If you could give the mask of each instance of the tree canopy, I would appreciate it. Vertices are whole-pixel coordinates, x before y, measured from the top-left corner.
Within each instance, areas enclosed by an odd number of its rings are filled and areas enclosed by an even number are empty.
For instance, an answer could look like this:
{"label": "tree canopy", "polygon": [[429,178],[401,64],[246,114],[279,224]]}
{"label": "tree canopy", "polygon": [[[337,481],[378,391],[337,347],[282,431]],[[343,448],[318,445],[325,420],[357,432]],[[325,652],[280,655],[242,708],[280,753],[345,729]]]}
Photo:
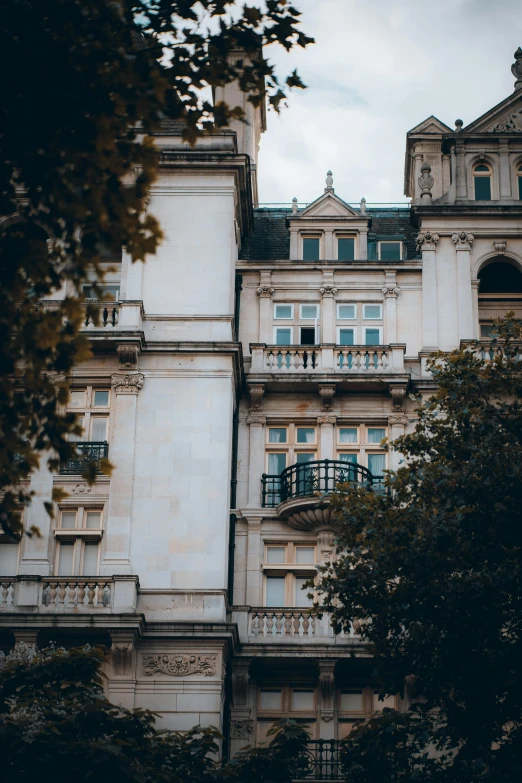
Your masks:
{"label": "tree canopy", "polygon": [[[183,120],[185,138],[190,141],[242,115],[240,108],[207,101],[204,88],[215,88],[236,80],[253,102],[267,101],[277,111],[290,88],[303,86],[295,71],[280,85],[272,66],[260,55],[262,48],[278,43],[287,50],[312,42],[299,28],[299,12],[283,0],[269,0],[260,7],[240,6],[229,0],[0,0],[0,57],[6,77],[0,109],[0,488],[0,523],[7,533],[20,533],[18,510],[31,499],[23,483],[45,455],[52,470],[75,451],[67,436],[75,432],[75,416],[62,414],[68,395],[67,377],[73,366],[89,357],[89,344],[80,331],[86,315],[81,284],[102,280],[108,262],[121,260],[122,247],[135,262],[154,253],[162,237],[158,222],[146,209],[146,193],[155,176],[158,159],[149,132],[157,129],[164,118]],[[50,307],[41,303],[63,288],[66,298]],[[230,57],[240,49],[244,58]]]}
{"label": "tree canopy", "polygon": [[335,500],[338,525],[338,560],[320,577],[325,606],[337,627],[346,626],[355,619],[361,620],[361,631],[373,654],[382,689],[386,694],[404,693],[413,704],[405,714],[387,710],[359,727],[347,740],[348,781],[363,783],[407,780],[512,783],[522,778],[522,463],[522,331],[511,316],[498,324],[498,337],[484,350],[473,347],[434,356],[430,366],[437,391],[418,408],[413,432],[395,441],[394,447],[404,455],[404,464],[389,476],[389,492],[382,494],[345,487]]}
{"label": "tree canopy", "polygon": [[0,743],[2,747],[2,780],[6,783],[38,783],[43,780],[53,783],[83,782],[112,783],[116,780],[133,781],[137,783],[216,783],[222,781],[260,783],[289,783],[306,764],[303,754],[308,738],[306,731],[293,721],[283,721],[273,726],[270,744],[257,748],[247,747],[228,763],[219,761],[221,735],[216,728],[198,726],[185,733],[157,731],[154,712],[139,709],[129,710],[109,702],[104,694],[102,666],[106,656],[102,648],[45,649],[38,652],[22,644],[0,662]]}

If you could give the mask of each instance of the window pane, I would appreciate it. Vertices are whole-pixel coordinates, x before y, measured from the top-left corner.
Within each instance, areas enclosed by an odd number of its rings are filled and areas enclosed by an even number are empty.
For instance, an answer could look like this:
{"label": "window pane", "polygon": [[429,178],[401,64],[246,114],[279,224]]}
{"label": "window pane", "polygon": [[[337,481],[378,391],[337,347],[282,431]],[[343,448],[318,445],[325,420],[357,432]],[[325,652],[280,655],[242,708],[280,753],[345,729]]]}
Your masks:
{"label": "window pane", "polygon": [[259,705],[261,709],[282,710],[282,694],[281,690],[260,690]]}
{"label": "window pane", "polygon": [[316,344],[316,332],[314,327],[300,327],[300,345],[309,345],[311,346]]}
{"label": "window pane", "polygon": [[315,428],[297,428],[297,443],[315,443]]}
{"label": "window pane", "polygon": [[3,575],[16,575],[18,567],[18,549],[19,545],[17,541],[16,543],[4,543],[0,544],[0,573]]}
{"label": "window pane", "polygon": [[101,512],[97,511],[95,512],[87,512],[86,514],[85,525],[87,529],[101,529]]}
{"label": "window pane", "polygon": [[293,308],[291,304],[275,304],[275,319],[293,319],[293,314],[292,312]]}
{"label": "window pane", "polygon": [[352,304],[348,304],[346,305],[338,305],[338,319],[356,319],[356,305]]}
{"label": "window pane", "polygon": [[109,403],[109,390],[96,390],[94,393],[94,407],[107,407]]}
{"label": "window pane", "polygon": [[74,542],[61,542],[59,546],[58,576],[73,576],[73,570]]}
{"label": "window pane", "polygon": [[491,182],[490,177],[486,176],[480,176],[474,177],[475,195],[475,200],[491,200]]}
{"label": "window pane", "polygon": [[98,563],[98,542],[85,542],[84,546],[82,575],[97,575]]}
{"label": "window pane", "polygon": [[396,709],[396,696],[386,696],[383,701],[379,700],[379,691],[374,691],[373,698],[373,709],[376,711],[382,711],[384,707]]}
{"label": "window pane", "polygon": [[364,305],[364,319],[371,320],[381,320],[382,316],[381,309],[381,305]]}
{"label": "window pane", "polygon": [[271,546],[266,548],[266,563],[285,563],[285,547],[273,547]]}
{"label": "window pane", "polygon": [[338,260],[347,261],[354,260],[354,238],[338,238]]}
{"label": "window pane", "polygon": [[357,463],[357,455],[352,453],[342,453],[340,454],[339,455],[339,460],[341,461],[350,463],[355,464]]}
{"label": "window pane", "polygon": [[309,577],[295,577],[295,599],[294,606],[299,607],[308,607],[312,605],[313,601],[307,597],[310,591],[310,587],[303,590],[303,586],[309,579]]}
{"label": "window pane", "polygon": [[93,417],[91,420],[91,440],[96,442],[97,441],[107,441],[107,417]]}
{"label": "window pane", "polygon": [[380,333],[379,329],[374,329],[366,328],[365,331],[365,345],[369,346],[370,345],[380,345]]}
{"label": "window pane", "polygon": [[315,454],[313,453],[298,453],[296,456],[296,462],[297,464],[308,463],[314,460],[315,460]]}
{"label": "window pane", "polygon": [[339,345],[344,346],[351,346],[355,344],[355,330],[351,329],[341,328],[339,331]]}
{"label": "window pane", "polygon": [[303,260],[319,260],[319,238],[304,238],[303,241]]}
{"label": "window pane", "polygon": [[339,430],[339,443],[357,443],[357,428],[349,428],[341,427]]}
{"label": "window pane", "polygon": [[385,436],[385,428],[368,428],[368,443],[376,444],[380,444]]}
{"label": "window pane", "polygon": [[314,690],[292,690],[292,694],[291,709],[295,711],[314,710]]}
{"label": "window pane", "polygon": [[287,432],[286,428],[269,428],[269,443],[287,443]]}
{"label": "window pane", "polygon": [[76,511],[62,511],[61,516],[61,529],[68,529],[75,528],[76,524]]}
{"label": "window pane", "polygon": [[318,305],[301,305],[300,314],[300,319],[318,319]]}
{"label": "window pane", "polygon": [[401,242],[380,242],[380,256],[381,260],[389,260],[393,261],[397,260],[401,260]]}
{"label": "window pane", "polygon": [[498,336],[498,332],[493,324],[480,324],[480,334],[481,338],[491,339]]}
{"label": "window pane", "polygon": [[295,550],[296,555],[295,560],[297,564],[313,564],[315,561],[315,551],[314,547],[306,547],[298,546]]}
{"label": "window pane", "polygon": [[272,475],[278,475],[285,469],[286,465],[286,453],[270,453],[268,456],[268,473]]}
{"label": "window pane", "polygon": [[382,477],[385,467],[385,454],[368,454],[368,468],[374,477]]}
{"label": "window pane", "polygon": [[84,416],[76,416],[76,426],[80,427],[82,431],[82,434],[78,435],[73,434],[69,435],[69,441],[76,442],[84,440],[84,434],[83,430],[84,426]]}
{"label": "window pane", "polygon": [[270,577],[266,577],[266,607],[281,607],[285,606],[285,577]]}
{"label": "window pane", "polygon": [[276,345],[292,345],[292,330],[289,328],[277,328],[276,331]]}
{"label": "window pane", "polygon": [[84,407],[85,403],[85,391],[72,391],[70,394],[70,399],[68,405],[69,408],[80,408]]}
{"label": "window pane", "polygon": [[351,712],[362,712],[363,704],[363,691],[346,691],[345,693],[341,693],[341,710],[348,710]]}

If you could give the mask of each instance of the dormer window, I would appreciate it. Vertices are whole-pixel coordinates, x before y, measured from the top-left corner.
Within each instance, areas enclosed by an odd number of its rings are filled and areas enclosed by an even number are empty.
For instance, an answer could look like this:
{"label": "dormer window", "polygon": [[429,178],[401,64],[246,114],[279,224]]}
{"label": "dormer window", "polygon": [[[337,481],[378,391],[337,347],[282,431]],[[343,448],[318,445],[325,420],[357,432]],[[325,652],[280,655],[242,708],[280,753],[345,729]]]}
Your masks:
{"label": "dormer window", "polygon": [[402,258],[402,241],[380,241],[378,244],[378,259],[384,261],[400,261]]}
{"label": "dormer window", "polygon": [[337,259],[341,261],[353,261],[355,258],[355,241],[353,237],[338,237],[337,242]]}
{"label": "dormer window", "polygon": [[474,167],[473,173],[474,183],[474,192],[475,200],[487,201],[491,200],[491,170],[489,166],[485,164],[479,164]]}
{"label": "dormer window", "polygon": [[521,201],[522,199],[522,166],[521,164],[518,168],[517,172],[518,188],[518,197]]}
{"label": "dormer window", "polygon": [[320,236],[307,236],[303,238],[303,260],[308,261],[315,261],[320,259]]}

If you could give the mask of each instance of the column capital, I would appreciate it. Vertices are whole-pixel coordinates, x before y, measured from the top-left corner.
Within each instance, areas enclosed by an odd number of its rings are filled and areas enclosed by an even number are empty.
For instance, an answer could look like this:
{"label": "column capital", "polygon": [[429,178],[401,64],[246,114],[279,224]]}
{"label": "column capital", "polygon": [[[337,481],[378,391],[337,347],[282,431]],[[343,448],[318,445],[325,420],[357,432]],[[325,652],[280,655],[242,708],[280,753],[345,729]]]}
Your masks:
{"label": "column capital", "polygon": [[388,425],[391,426],[398,425],[402,426],[406,426],[408,422],[408,417],[404,414],[398,413],[388,417]]}
{"label": "column capital", "polygon": [[456,251],[470,251],[474,240],[474,234],[462,231],[457,233],[452,234],[452,240],[456,247]]}
{"label": "column capital", "polygon": [[323,285],[319,290],[321,294],[322,297],[334,297],[336,294],[338,290],[334,285]]}
{"label": "column capital", "polygon": [[111,377],[111,386],[114,388],[116,395],[125,394],[137,395],[144,383],[144,375],[140,373],[127,374],[115,373]]}
{"label": "column capital", "polygon": [[417,249],[422,251],[429,250],[435,251],[440,238],[439,234],[435,232],[425,231],[427,232],[421,232],[417,235],[416,239],[416,243]]}
{"label": "column capital", "polygon": [[400,287],[395,285],[390,285],[388,286],[383,286],[381,290],[385,297],[386,298],[393,297],[391,298],[396,298],[400,292]]}
{"label": "column capital", "polygon": [[258,296],[267,298],[271,298],[275,290],[272,286],[271,286],[264,285],[257,288],[257,292]]}
{"label": "column capital", "polygon": [[266,416],[261,414],[256,413],[248,416],[246,421],[249,426],[264,426],[266,423]]}
{"label": "column capital", "polygon": [[318,425],[336,425],[337,416],[333,414],[324,414],[326,415],[321,415],[317,417],[317,421]]}

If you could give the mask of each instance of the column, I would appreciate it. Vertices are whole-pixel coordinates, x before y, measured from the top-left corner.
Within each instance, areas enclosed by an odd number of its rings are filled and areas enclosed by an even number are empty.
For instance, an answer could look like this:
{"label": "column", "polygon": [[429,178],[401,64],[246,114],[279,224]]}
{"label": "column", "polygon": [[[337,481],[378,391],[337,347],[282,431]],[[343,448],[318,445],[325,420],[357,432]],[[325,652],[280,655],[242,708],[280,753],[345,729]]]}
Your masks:
{"label": "column", "polygon": [[318,687],[319,695],[319,737],[322,739],[334,739],[336,722],[334,719],[335,715],[334,685],[335,679],[335,673],[334,675],[336,659],[318,659],[319,673]]}
{"label": "column", "polygon": [[336,322],[335,311],[335,297],[337,290],[333,283],[333,273],[324,273],[323,278],[323,284],[320,290],[322,301],[321,323],[322,327],[320,342],[328,344],[336,344],[335,324]]}
{"label": "column", "polygon": [[499,142],[500,164],[499,172],[500,176],[500,199],[511,199],[512,195],[511,190],[511,176],[509,158],[509,143],[506,139]]}
{"label": "column", "polygon": [[356,260],[368,260],[368,232],[367,228],[359,230],[359,258]]}
{"label": "column", "polygon": [[457,290],[458,312],[458,335],[459,341],[464,340],[473,339],[474,335],[473,308],[471,281],[470,253],[474,237],[473,233],[461,232],[451,235],[456,248],[457,262]]}
{"label": "column", "polygon": [[271,327],[272,323],[272,296],[274,292],[274,288],[270,284],[271,271],[266,272],[262,271],[260,275],[260,284],[257,290],[259,298],[259,343],[272,344],[273,342],[272,331]]}
{"label": "column", "polygon": [[264,463],[265,455],[265,432],[266,416],[259,414],[252,414],[246,419],[249,426],[249,468],[248,491],[248,508],[261,508],[261,485],[262,475],[265,471]]}
{"label": "column", "polygon": [[479,279],[471,280],[472,292],[472,305],[473,313],[474,335],[474,339],[480,339],[479,309],[478,303]]}
{"label": "column", "polygon": [[126,374],[116,373],[112,375],[111,382],[115,400],[114,407],[114,423],[112,439],[109,452],[109,458],[114,467],[111,478],[105,551],[101,566],[101,575],[130,574],[132,570],[130,558],[130,546],[133,494],[137,401],[138,392],[143,386],[144,376],[138,372]]}
{"label": "column", "polygon": [[456,153],[456,200],[468,200],[467,183],[467,174],[465,156],[465,149],[463,143],[457,143],[455,151]]}
{"label": "column", "polygon": [[389,456],[389,469],[395,471],[399,469],[401,461],[403,458],[400,452],[395,451],[393,448],[393,441],[405,434],[405,429],[408,419],[405,413],[399,411],[388,418],[388,427],[390,447]]}
{"label": "column", "polygon": [[437,301],[436,258],[436,246],[439,240],[438,234],[427,231],[419,234],[417,238],[417,247],[421,249],[422,255],[422,313],[423,349],[435,349],[438,345],[438,324]]}
{"label": "column", "polygon": [[261,545],[261,527],[262,519],[261,515],[251,516],[247,513],[243,515],[248,524],[247,561],[247,579],[246,602],[247,606],[260,606],[262,602],[261,563],[262,558]]}
{"label": "column", "polygon": [[384,296],[384,344],[389,345],[397,342],[397,298],[400,290],[396,283],[395,272],[391,272],[385,274],[385,284],[382,288],[382,292]]}
{"label": "column", "polygon": [[336,422],[336,416],[330,413],[320,415],[317,419],[317,422],[320,429],[319,436],[319,459],[335,459],[335,452],[334,429]]}

